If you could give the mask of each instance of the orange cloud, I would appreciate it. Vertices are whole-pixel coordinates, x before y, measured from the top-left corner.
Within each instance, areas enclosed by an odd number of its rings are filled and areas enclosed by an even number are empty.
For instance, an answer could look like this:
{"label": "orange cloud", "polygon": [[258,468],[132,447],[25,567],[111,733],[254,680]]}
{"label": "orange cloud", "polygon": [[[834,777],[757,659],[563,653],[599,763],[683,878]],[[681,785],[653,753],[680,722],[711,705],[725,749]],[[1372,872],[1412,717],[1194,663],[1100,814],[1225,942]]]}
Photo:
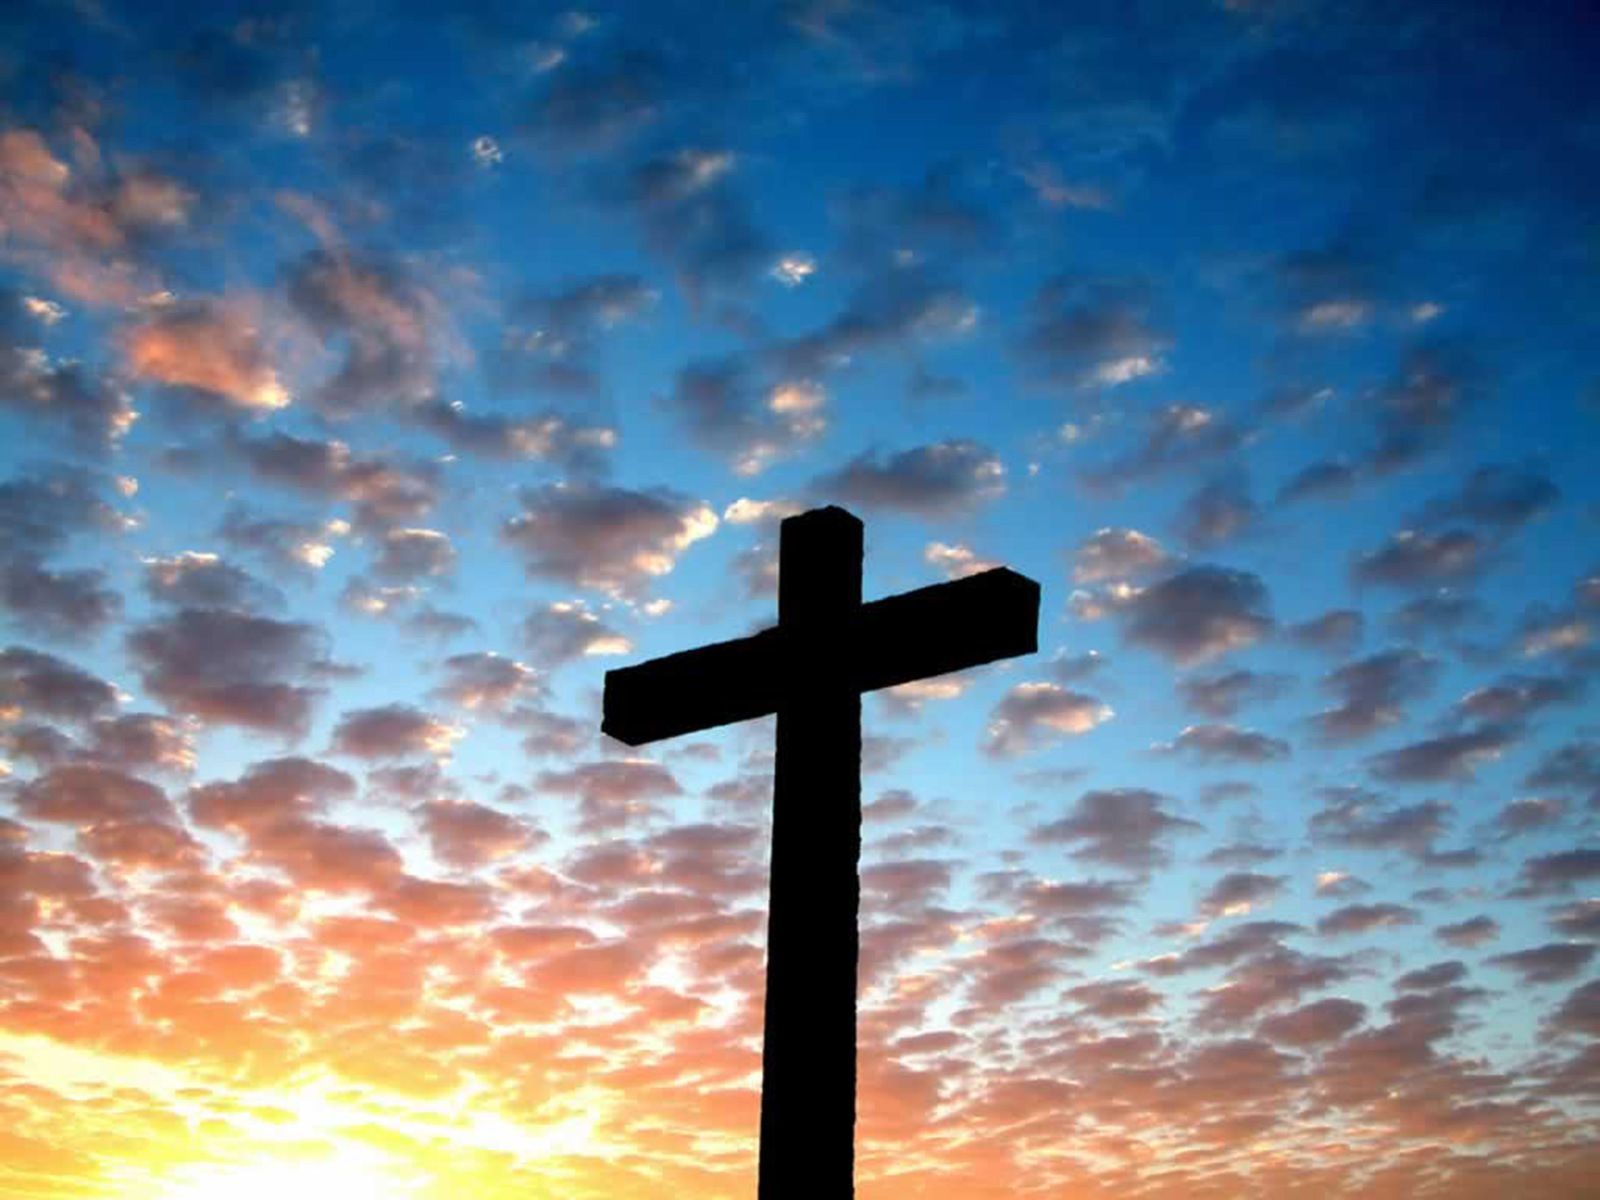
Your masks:
{"label": "orange cloud", "polygon": [[258,330],[242,305],[216,302],[200,302],[176,305],[129,331],[124,338],[124,354],[129,370],[136,376],[165,385],[197,391],[228,409],[258,415],[286,407],[292,398],[271,363]]}

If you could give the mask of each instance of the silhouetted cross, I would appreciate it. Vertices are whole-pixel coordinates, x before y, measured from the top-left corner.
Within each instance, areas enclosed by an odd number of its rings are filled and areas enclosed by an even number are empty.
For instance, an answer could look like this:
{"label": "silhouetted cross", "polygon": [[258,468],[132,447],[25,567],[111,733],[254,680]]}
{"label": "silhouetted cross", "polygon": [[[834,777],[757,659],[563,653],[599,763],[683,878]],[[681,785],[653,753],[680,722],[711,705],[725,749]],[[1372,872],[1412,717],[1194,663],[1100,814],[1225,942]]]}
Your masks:
{"label": "silhouetted cross", "polygon": [[748,637],[695,649],[606,673],[602,730],[632,746],[773,713],[777,713],[758,1189],[760,1200],[834,1200],[853,1196],[860,831],[860,694],[1037,650],[1039,584],[1003,567],[863,605],[861,598],[863,528],[856,516],[829,506],[786,519],[780,527],[779,625]]}

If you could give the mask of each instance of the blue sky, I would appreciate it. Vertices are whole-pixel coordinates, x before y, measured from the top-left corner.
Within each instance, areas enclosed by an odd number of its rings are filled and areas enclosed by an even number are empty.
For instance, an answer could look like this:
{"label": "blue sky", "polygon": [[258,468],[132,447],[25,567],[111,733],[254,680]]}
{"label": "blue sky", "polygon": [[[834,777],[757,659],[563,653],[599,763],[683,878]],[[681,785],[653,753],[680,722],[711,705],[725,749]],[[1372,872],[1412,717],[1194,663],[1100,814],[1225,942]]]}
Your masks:
{"label": "blue sky", "polygon": [[[0,27],[0,538],[3,929],[0,1067],[20,1140],[7,1194],[184,1196],[297,1153],[347,1198],[362,1171],[390,1193],[744,1194],[753,1168],[771,723],[633,753],[597,734],[604,670],[771,623],[778,519],[832,501],[866,520],[869,597],[1004,563],[1043,584],[1040,655],[869,700],[859,1183],[863,1195],[1575,1195],[1592,1170],[1600,743],[1591,694],[1600,593],[1595,552],[1600,105],[1591,70],[1599,26],[1585,5],[1335,5],[1314,0],[1058,5],[766,0],[575,7],[13,4]],[[237,1114],[272,1093],[303,1097],[276,1133]],[[170,1134],[175,1112],[217,1133],[197,1143]],[[105,1121],[140,1129],[135,1145],[104,1144]]]}

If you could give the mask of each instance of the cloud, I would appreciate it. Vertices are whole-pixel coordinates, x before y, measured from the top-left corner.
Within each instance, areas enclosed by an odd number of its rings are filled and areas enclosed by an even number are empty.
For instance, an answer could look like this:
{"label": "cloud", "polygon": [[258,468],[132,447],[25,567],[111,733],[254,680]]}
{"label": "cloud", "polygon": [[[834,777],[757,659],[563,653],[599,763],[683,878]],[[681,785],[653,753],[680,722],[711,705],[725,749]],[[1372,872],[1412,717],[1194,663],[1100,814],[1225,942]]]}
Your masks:
{"label": "cloud", "polygon": [[407,582],[450,575],[455,570],[457,552],[449,537],[442,532],[420,528],[393,528],[385,531],[379,543],[378,554],[371,566],[372,575],[389,582]]}
{"label": "cloud", "polygon": [[1291,333],[1313,337],[1345,333],[1362,328],[1371,321],[1377,301],[1373,264],[1370,253],[1353,245],[1347,236],[1322,248],[1284,255],[1275,266],[1275,280],[1279,294],[1280,316]]}
{"label": "cloud", "polygon": [[1135,578],[1165,567],[1170,560],[1168,554],[1156,539],[1131,528],[1101,528],[1080,544],[1074,555],[1073,580],[1079,583],[1097,583]]}
{"label": "cloud", "polygon": [[24,784],[16,793],[15,800],[19,812],[29,818],[84,827],[137,820],[164,821],[171,818],[172,807],[163,791],[149,782],[109,767],[89,764],[66,764],[51,769]]}
{"label": "cloud", "polygon": [[585,62],[557,73],[530,112],[530,127],[535,136],[549,148],[568,153],[591,153],[614,148],[659,119],[668,96],[668,74],[665,62],[654,53],[625,49],[603,58]]}
{"label": "cloud", "polygon": [[1289,684],[1288,677],[1243,669],[1206,676],[1189,676],[1178,683],[1179,693],[1187,707],[1204,715],[1220,719],[1231,717],[1247,704],[1262,703],[1279,697]]}
{"label": "cloud", "polygon": [[403,522],[414,522],[431,512],[440,498],[439,470],[432,464],[358,457],[344,441],[307,439],[274,432],[261,438],[235,437],[231,445],[253,472],[265,480],[320,497],[348,502],[353,508],[357,524],[378,530]]}
{"label": "cloud", "polygon": [[481,627],[475,619],[466,615],[439,609],[431,605],[424,604],[407,616],[403,623],[407,630],[424,638],[437,641],[446,641],[479,631]]}
{"label": "cloud", "polygon": [[536,672],[525,664],[492,652],[476,652],[451,655],[440,664],[441,681],[432,694],[455,706],[476,712],[500,714],[506,712],[510,705],[541,692],[542,684]]}
{"label": "cloud", "polygon": [[65,547],[75,535],[87,532],[121,532],[132,524],[98,497],[106,482],[94,472],[58,466],[0,483],[0,604],[17,624],[43,637],[70,640],[90,636],[121,614],[122,598],[107,585],[107,573],[97,567],[55,570],[44,560]]}
{"label": "cloud", "polygon": [[494,895],[490,888],[480,883],[431,880],[402,875],[381,887],[373,898],[374,907],[392,914],[410,926],[431,929],[468,926],[479,927],[496,915]]}
{"label": "cloud", "polygon": [[415,584],[378,585],[361,575],[350,576],[339,596],[339,603],[349,612],[372,618],[394,617],[421,598],[424,589]]}
{"label": "cloud", "polygon": [[801,286],[817,271],[816,260],[805,252],[792,251],[779,256],[768,271],[768,276],[786,287],[793,288]]}
{"label": "cloud", "polygon": [[1483,390],[1477,371],[1459,348],[1434,341],[1408,349],[1396,375],[1373,395],[1372,400],[1379,441],[1371,456],[1372,465],[1382,472],[1404,467],[1438,447],[1459,419],[1462,412]]}
{"label": "cloud", "polygon": [[1472,948],[1498,937],[1500,932],[1500,923],[1486,915],[1479,915],[1460,922],[1440,926],[1433,931],[1436,937],[1450,945],[1462,948]]}
{"label": "cloud", "polygon": [[556,484],[522,491],[522,512],[504,523],[501,536],[518,552],[529,575],[556,579],[621,597],[636,597],[651,578],[670,573],[680,553],[715,530],[718,518],[708,506],[664,488],[640,491],[589,484]]}
{"label": "cloud", "polygon": [[969,991],[972,1003],[981,1010],[993,1012],[1021,1002],[1060,976],[1061,947],[1048,938],[1024,937],[988,944],[969,968],[974,978]]}
{"label": "cloud", "polygon": [[1559,942],[1546,944],[1524,950],[1491,956],[1485,960],[1487,964],[1516,972],[1524,985],[1546,984],[1566,981],[1574,978],[1588,966],[1595,956],[1597,948],[1594,944],[1579,942]]}
{"label": "cloud", "polygon": [[1076,683],[1092,677],[1106,668],[1107,664],[1106,657],[1097,651],[1090,650],[1074,655],[1061,651],[1054,655],[1048,665],[1049,672],[1060,682],[1066,684]]}
{"label": "cloud", "polygon": [[0,193],[4,198],[7,257],[50,281],[51,285],[74,300],[97,305],[131,304],[150,283],[141,270],[150,250],[170,234],[188,228],[196,194],[180,181],[129,159],[107,165],[87,127],[75,125],[72,164],[57,158],[43,136],[33,129],[14,127],[0,133]]}
{"label": "cloud", "polygon": [[1214,459],[1234,454],[1246,441],[1247,433],[1219,411],[1192,405],[1170,404],[1151,414],[1143,440],[1121,456],[1083,474],[1084,481],[1094,489],[1116,491],[1141,480],[1202,464]]}
{"label": "cloud", "polygon": [[1466,479],[1459,490],[1436,500],[1426,508],[1428,518],[1442,521],[1457,520],[1499,528],[1512,528],[1522,525],[1546,512],[1560,500],[1561,492],[1547,477],[1529,468],[1492,464],[1478,467]]}
{"label": "cloud", "polygon": [[1595,635],[1595,628],[1588,616],[1567,608],[1548,609],[1541,606],[1530,609],[1524,616],[1518,641],[1520,652],[1524,657],[1533,658],[1550,655],[1569,657],[1585,655]]}
{"label": "cloud", "polygon": [[1600,1037],[1600,978],[1581,985],[1573,990],[1550,1016],[1549,1023],[1555,1030],[1591,1037]]}
{"label": "cloud", "polygon": [[923,552],[923,560],[949,579],[958,579],[994,568],[1000,564],[984,559],[963,543],[946,543],[934,541],[927,544]]}
{"label": "cloud", "polygon": [[584,657],[626,654],[632,649],[631,640],[611,628],[581,600],[553,602],[530,613],[521,623],[521,637],[534,661],[543,666],[552,668]]}
{"label": "cloud", "polygon": [[888,713],[898,717],[908,717],[919,714],[928,701],[947,701],[959,698],[968,689],[970,677],[958,674],[906,682],[876,693],[878,699]]}
{"label": "cloud", "polygon": [[1034,828],[1029,837],[1035,843],[1082,842],[1073,857],[1145,870],[1166,863],[1169,855],[1159,843],[1169,834],[1200,829],[1198,823],[1169,814],[1163,807],[1166,797],[1142,787],[1093,790],[1083,793],[1067,816]]}
{"label": "cloud", "polygon": [[560,714],[526,706],[521,706],[509,713],[506,722],[522,732],[521,747],[524,753],[536,758],[570,758],[582,751],[594,738],[593,722],[579,720]]}
{"label": "cloud", "polygon": [[83,723],[116,710],[119,694],[113,685],[56,656],[24,646],[9,646],[0,652],[0,713],[12,721],[34,718],[56,719]]}
{"label": "cloud", "polygon": [[253,320],[242,304],[213,301],[196,301],[171,304],[149,320],[124,332],[121,347],[131,375],[194,395],[228,413],[257,416],[287,407],[292,398],[272,363]]}
{"label": "cloud", "polygon": [[447,865],[462,869],[473,869],[509,858],[529,848],[544,837],[523,822],[497,809],[471,801],[458,799],[428,800],[416,809],[419,823],[436,858]]}
{"label": "cloud", "polygon": [[1130,642],[1158,652],[1188,667],[1256,642],[1272,630],[1274,621],[1265,612],[1267,590],[1259,578],[1252,573],[1213,566],[1194,566],[1140,590],[1116,609],[1124,621],[1124,637]]}
{"label": "cloud", "polygon": [[1522,878],[1534,893],[1564,890],[1579,882],[1600,877],[1600,848],[1580,847],[1531,858],[1525,861],[1522,870]]}
{"label": "cloud", "polygon": [[313,403],[329,416],[346,419],[375,411],[413,409],[436,399],[434,357],[443,345],[444,310],[433,293],[392,262],[375,257],[358,257],[337,249],[315,249],[287,268],[285,286],[289,304],[326,344],[343,343],[344,359],[338,370],[311,393]]}
{"label": "cloud", "polygon": [[1013,686],[997,704],[989,720],[984,747],[985,752],[996,757],[1010,757],[1033,749],[1050,734],[1073,736],[1082,735],[1113,717],[1112,708],[1093,697],[1046,682],[1025,682]]}
{"label": "cloud", "polygon": [[17,763],[26,763],[39,771],[69,760],[74,757],[77,745],[72,737],[53,726],[38,724],[13,724],[0,731],[0,749],[8,756],[10,768]]}
{"label": "cloud", "polygon": [[173,719],[154,713],[127,713],[112,717],[99,717],[89,726],[90,742],[82,752],[85,759],[129,770],[153,769],[187,772],[193,769],[196,759],[190,729]]}
{"label": "cloud", "polygon": [[341,893],[385,893],[403,882],[402,859],[380,833],[322,819],[328,805],[355,795],[355,781],[347,774],[312,760],[290,756],[254,763],[239,779],[205,784],[191,790],[187,802],[194,821],[202,827],[227,832],[242,839],[246,847],[245,861],[283,873],[298,888]]}
{"label": "cloud", "polygon": [[1345,871],[1339,870],[1318,871],[1315,881],[1315,894],[1319,897],[1346,898],[1367,893],[1373,889],[1371,885]]}
{"label": "cloud", "polygon": [[168,558],[143,558],[143,590],[152,600],[175,607],[228,609],[251,612],[278,607],[283,603],[283,596],[278,590],[256,579],[247,572],[221,560],[215,553],[184,551]]}
{"label": "cloud", "polygon": [[1453,986],[1463,981],[1467,976],[1467,970],[1464,964],[1458,961],[1445,961],[1411,971],[1395,979],[1394,986],[1397,991],[1431,990]]}
{"label": "cloud", "polygon": [[1525,786],[1537,789],[1600,793],[1600,742],[1585,740],[1575,740],[1555,747],[1545,752],[1535,767],[1524,779]]}
{"label": "cloud", "polygon": [[738,292],[761,280],[776,254],[767,235],[754,224],[747,204],[733,186],[732,175],[737,159],[730,151],[687,147],[672,153],[647,158],[631,166],[611,197],[627,208],[638,222],[648,247],[672,266],[693,304],[698,306],[719,293]]}
{"label": "cloud", "polygon": [[1590,938],[1600,934],[1600,899],[1591,899],[1571,903],[1555,910],[1549,920],[1550,927],[1557,932],[1573,938]]}
{"label": "cloud", "polygon": [[494,459],[525,460],[549,463],[576,474],[597,475],[605,472],[607,456],[617,443],[619,435],[613,426],[587,423],[550,411],[526,417],[468,411],[463,402],[438,400],[421,405],[415,412],[417,424],[444,440],[454,451]]}
{"label": "cloud", "polygon": [[802,511],[803,505],[787,500],[757,500],[741,497],[725,508],[723,519],[732,525],[751,525],[758,531],[758,540],[737,552],[731,563],[733,573],[741,582],[745,595],[752,599],[776,597],[778,581],[778,532],[781,521]]}
{"label": "cloud", "polygon": [[784,376],[816,380],[851,365],[865,355],[949,340],[966,335],[978,326],[980,313],[977,305],[961,290],[943,281],[938,275],[922,269],[897,266],[885,270],[856,291],[843,311],[829,322],[811,333],[776,343],[764,352],[771,366]]}
{"label": "cloud", "polygon": [[97,455],[113,449],[131,428],[138,417],[128,396],[117,382],[78,363],[53,361],[37,342],[40,329],[28,306],[30,299],[0,287],[0,405],[46,423],[62,425],[76,447]]}
{"label": "cloud", "polygon": [[1565,805],[1558,800],[1541,797],[1522,797],[1506,803],[1496,815],[1493,826],[1505,836],[1510,837],[1553,825],[1560,821],[1565,814]]}
{"label": "cloud", "polygon": [[98,568],[58,571],[27,562],[0,564],[0,606],[9,612],[17,623],[46,637],[71,640],[91,635],[116,619],[122,611],[122,597],[105,585],[108,576]]}
{"label": "cloud", "polygon": [[1404,530],[1394,535],[1382,548],[1360,556],[1352,568],[1352,576],[1358,582],[1403,587],[1433,586],[1465,577],[1478,570],[1483,547],[1477,535],[1464,531],[1450,531],[1436,535],[1412,530]]}
{"label": "cloud", "polygon": [[62,548],[74,536],[81,533],[112,533],[126,528],[126,520],[100,497],[106,483],[101,476],[85,470],[63,466],[43,469],[0,483],[0,560],[34,563]]}
{"label": "cloud", "polygon": [[952,266],[983,250],[998,232],[996,219],[978,200],[975,186],[987,183],[954,165],[940,164],[931,167],[910,184],[893,186],[853,186],[838,201],[845,260],[856,270],[870,272],[910,262]]}
{"label": "cloud", "polygon": [[247,860],[281,872],[300,888],[337,893],[370,893],[386,891],[401,882],[403,862],[398,852],[379,832],[336,823],[296,819],[287,820],[249,830]]}
{"label": "cloud", "polygon": [[680,370],[665,404],[684,424],[690,437],[705,449],[726,459],[736,475],[754,476],[779,459],[792,455],[824,433],[827,423],[824,413],[827,396],[820,385],[805,379],[763,380],[754,376],[745,362],[732,358],[694,362]]}
{"label": "cloud", "polygon": [[1350,654],[1359,644],[1364,633],[1365,619],[1359,611],[1347,609],[1329,611],[1317,617],[1289,627],[1286,632],[1293,641],[1305,647],[1336,655]]}
{"label": "cloud", "polygon": [[1425,696],[1432,687],[1438,672],[1438,663],[1413,649],[1400,649],[1371,655],[1337,668],[1322,679],[1322,688],[1338,698],[1338,704],[1317,714],[1311,719],[1321,737],[1328,742],[1347,742],[1367,737],[1400,722],[1404,718],[1403,703]]}
{"label": "cloud", "polygon": [[331,749],[335,752],[367,760],[419,757],[447,758],[454,743],[462,734],[462,730],[409,705],[396,703],[374,708],[347,711],[341,717],[331,733]]}
{"label": "cloud", "polygon": [[326,636],[314,625],[223,610],[186,608],[131,629],[125,643],[149,693],[179,713],[209,724],[229,724],[289,735],[304,733],[320,688],[315,684],[326,665]]}
{"label": "cloud", "polygon": [[1132,980],[1110,980],[1092,982],[1067,989],[1063,995],[1077,1004],[1084,1015],[1105,1020],[1117,1020],[1140,1017],[1160,1007],[1164,1001],[1163,995],[1141,982]]}
{"label": "cloud", "polygon": [[1326,998],[1287,1012],[1268,1017],[1261,1024],[1260,1031],[1263,1036],[1274,1042],[1299,1048],[1313,1047],[1340,1039],[1358,1028],[1365,1019],[1366,1007],[1358,1002],[1343,998]]}
{"label": "cloud", "polygon": [[1205,864],[1214,865],[1249,867],[1277,860],[1283,856],[1283,850],[1257,843],[1240,841],[1223,844],[1208,852],[1202,860]]}
{"label": "cloud", "polygon": [[1030,374],[1043,385],[1061,388],[1109,388],[1163,372],[1170,338],[1153,327],[1150,320],[1150,299],[1144,288],[1135,285],[1060,277],[1044,285],[1033,299],[1030,323],[1018,346],[1019,356]]}
{"label": "cloud", "polygon": [[1206,724],[1185,727],[1173,741],[1156,745],[1155,751],[1166,754],[1187,754],[1202,763],[1239,762],[1262,763],[1287,758],[1291,752],[1287,742],[1253,731],[1225,724]]}
{"label": "cloud", "polygon": [[581,279],[549,293],[519,297],[510,307],[500,341],[489,365],[490,380],[501,391],[543,390],[589,396],[601,391],[596,361],[602,340],[612,331],[638,319],[654,307],[660,295],[636,275],[610,274]]}
{"label": "cloud", "polygon": [[1278,494],[1279,502],[1286,503],[1313,498],[1329,498],[1347,495],[1361,478],[1356,468],[1346,461],[1335,459],[1315,462],[1303,468],[1282,485]]}
{"label": "cloud", "polygon": [[1203,550],[1237,538],[1250,530],[1260,518],[1260,509],[1250,495],[1248,485],[1242,477],[1230,476],[1207,483],[1188,498],[1177,518],[1180,536],[1191,549]]}
{"label": "cloud", "polygon": [[1284,876],[1272,876],[1250,872],[1233,872],[1220,877],[1204,895],[1199,904],[1199,912],[1209,917],[1241,916],[1269,904],[1280,895],[1287,880]]}
{"label": "cloud", "polygon": [[1054,167],[1046,162],[1037,162],[1019,169],[1018,174],[1028,185],[1041,204],[1055,210],[1066,208],[1094,210],[1109,210],[1117,207],[1111,195],[1098,185],[1087,183],[1070,183],[1063,179]]}
{"label": "cloud", "polygon": [[1324,806],[1310,817],[1310,829],[1314,836],[1339,844],[1369,849],[1399,849],[1417,857],[1426,857],[1434,841],[1446,831],[1452,811],[1449,805],[1434,799],[1407,806],[1393,806],[1382,803],[1379,797],[1357,788],[1343,788],[1324,791]]}
{"label": "cloud", "polygon": [[578,831],[583,834],[616,833],[662,811],[655,801],[682,794],[682,789],[674,775],[660,764],[638,759],[626,759],[584,763],[567,770],[542,772],[537,778],[538,787],[559,795],[573,795],[579,798]]}
{"label": "cloud", "polygon": [[1263,1012],[1298,1003],[1306,992],[1320,990],[1349,978],[1352,972],[1348,959],[1306,954],[1282,945],[1282,937],[1299,931],[1301,927],[1283,922],[1257,921],[1235,924],[1225,932],[1176,956],[1165,956],[1144,962],[1144,968],[1162,976],[1219,966],[1228,968],[1221,982],[1209,989],[1195,1019],[1198,1027],[1233,1028]]}
{"label": "cloud", "polygon": [[319,524],[315,523],[254,516],[243,508],[233,507],[226,512],[217,530],[218,536],[230,546],[258,557],[274,567],[301,572],[320,571],[334,556],[337,541],[348,533],[348,523],[336,520]]}
{"label": "cloud", "polygon": [[74,739],[53,725],[29,724],[9,724],[0,734],[0,746],[9,757],[8,766],[20,762],[27,763],[37,769],[43,769],[71,759],[77,747]]}
{"label": "cloud", "polygon": [[1469,692],[1456,703],[1455,710],[1464,719],[1493,724],[1515,724],[1548,707],[1575,702],[1584,695],[1583,681],[1574,678],[1509,675]]}
{"label": "cloud", "polygon": [[1367,933],[1373,930],[1418,923],[1421,914],[1409,907],[1390,903],[1346,905],[1331,912],[1318,920],[1317,931],[1325,935],[1343,935]]}
{"label": "cloud", "polygon": [[915,859],[873,863],[861,869],[861,886],[872,893],[874,905],[890,911],[915,913],[947,891],[953,880],[952,863],[931,859]]}
{"label": "cloud", "polygon": [[1021,887],[1018,893],[1021,908],[1041,920],[1074,922],[1083,918],[1096,917],[1109,909],[1125,907],[1135,902],[1130,882],[1118,880],[1093,880],[1070,882],[1034,880]]}
{"label": "cloud", "polygon": [[1004,491],[1004,469],[998,457],[987,448],[971,440],[954,440],[924,445],[892,454],[886,459],[874,451],[861,454],[840,469],[815,479],[812,489],[823,496],[868,508],[890,509],[926,517],[953,515],[999,497]]}
{"label": "cloud", "polygon": [[356,781],[343,771],[304,757],[284,757],[254,762],[237,780],[206,783],[190,790],[187,801],[191,816],[200,827],[243,833],[291,818],[307,818],[322,812],[330,803],[355,796]]}
{"label": "cloud", "polygon": [[1368,760],[1370,772],[1376,777],[1387,781],[1416,783],[1473,778],[1479,766],[1500,757],[1514,740],[1511,732],[1504,727],[1484,726],[1473,730],[1430,738],[1373,756]]}

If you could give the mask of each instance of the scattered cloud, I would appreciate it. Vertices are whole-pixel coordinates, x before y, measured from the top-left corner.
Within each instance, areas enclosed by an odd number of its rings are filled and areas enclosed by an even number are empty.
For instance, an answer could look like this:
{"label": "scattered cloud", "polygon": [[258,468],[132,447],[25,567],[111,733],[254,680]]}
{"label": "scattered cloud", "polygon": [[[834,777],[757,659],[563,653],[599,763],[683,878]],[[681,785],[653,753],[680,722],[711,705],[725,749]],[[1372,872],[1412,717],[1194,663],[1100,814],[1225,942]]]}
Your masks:
{"label": "scattered cloud", "polygon": [[1013,686],[999,702],[990,717],[984,746],[985,752],[998,757],[1008,757],[1034,750],[1045,738],[1057,735],[1074,736],[1084,734],[1113,717],[1112,708],[1093,697],[1046,682],[1025,682]]}
{"label": "scattered cloud", "polygon": [[813,489],[821,495],[871,509],[888,509],[926,517],[954,515],[998,498],[1005,491],[1004,468],[999,458],[981,444],[965,439],[924,445],[885,456],[871,451],[814,481]]}
{"label": "scattered cloud", "polygon": [[528,575],[558,580],[619,597],[636,598],[651,579],[670,573],[682,551],[715,531],[719,519],[708,506],[666,489],[643,491],[589,484],[559,484],[523,490],[520,513],[503,523],[502,536],[522,560]]}

